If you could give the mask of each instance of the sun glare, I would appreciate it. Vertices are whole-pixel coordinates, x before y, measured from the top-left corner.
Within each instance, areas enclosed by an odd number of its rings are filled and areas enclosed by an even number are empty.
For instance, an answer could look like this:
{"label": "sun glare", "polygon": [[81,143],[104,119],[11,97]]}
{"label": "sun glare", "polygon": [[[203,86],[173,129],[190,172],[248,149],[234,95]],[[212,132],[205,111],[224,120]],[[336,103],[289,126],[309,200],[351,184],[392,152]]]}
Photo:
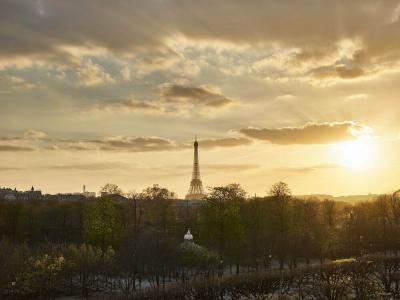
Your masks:
{"label": "sun glare", "polygon": [[375,158],[375,147],[373,141],[369,139],[360,138],[360,139],[353,141],[345,142],[334,145],[334,152],[336,157],[337,163],[347,168],[355,170],[362,170],[367,169],[373,167]]}

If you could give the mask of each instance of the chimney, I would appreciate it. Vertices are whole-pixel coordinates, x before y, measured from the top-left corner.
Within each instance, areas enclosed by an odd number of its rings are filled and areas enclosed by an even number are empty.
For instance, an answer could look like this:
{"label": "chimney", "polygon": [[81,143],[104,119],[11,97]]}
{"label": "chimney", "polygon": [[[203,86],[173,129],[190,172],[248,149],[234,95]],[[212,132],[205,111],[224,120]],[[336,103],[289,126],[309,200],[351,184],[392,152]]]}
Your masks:
{"label": "chimney", "polygon": [[83,193],[87,192],[86,191],[86,188],[84,184],[83,186]]}

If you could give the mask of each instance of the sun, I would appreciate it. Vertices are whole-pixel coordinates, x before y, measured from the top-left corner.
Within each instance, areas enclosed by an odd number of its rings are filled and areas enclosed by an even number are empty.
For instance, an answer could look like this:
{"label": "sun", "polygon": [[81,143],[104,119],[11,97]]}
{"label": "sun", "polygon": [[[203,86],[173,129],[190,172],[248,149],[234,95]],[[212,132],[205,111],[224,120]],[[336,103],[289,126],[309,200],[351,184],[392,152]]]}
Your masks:
{"label": "sun", "polygon": [[336,160],[338,164],[343,166],[349,169],[356,170],[364,170],[373,167],[375,159],[375,147],[374,143],[371,139],[365,138],[360,138],[356,140],[335,144],[333,149]]}

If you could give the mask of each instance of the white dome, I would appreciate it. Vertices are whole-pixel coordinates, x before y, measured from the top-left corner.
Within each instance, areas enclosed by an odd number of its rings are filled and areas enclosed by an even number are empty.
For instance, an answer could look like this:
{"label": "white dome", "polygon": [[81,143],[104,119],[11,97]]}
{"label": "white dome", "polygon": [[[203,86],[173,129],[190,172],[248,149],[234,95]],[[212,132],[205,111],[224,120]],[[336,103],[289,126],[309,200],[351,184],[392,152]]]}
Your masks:
{"label": "white dome", "polygon": [[187,232],[184,236],[184,240],[187,241],[191,241],[193,240],[193,236],[190,231],[189,228]]}

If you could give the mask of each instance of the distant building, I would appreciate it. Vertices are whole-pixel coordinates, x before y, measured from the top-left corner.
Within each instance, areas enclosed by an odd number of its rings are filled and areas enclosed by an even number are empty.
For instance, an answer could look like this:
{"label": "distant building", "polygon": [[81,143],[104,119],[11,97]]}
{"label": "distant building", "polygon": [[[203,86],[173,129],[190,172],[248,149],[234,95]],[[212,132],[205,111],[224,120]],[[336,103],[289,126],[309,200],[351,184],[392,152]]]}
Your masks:
{"label": "distant building", "polygon": [[7,188],[0,188],[0,198],[4,199],[5,200],[35,200],[40,199],[42,198],[42,194],[40,190],[35,190],[33,186],[32,186],[30,190],[26,191],[19,191],[15,189]]}
{"label": "distant building", "polygon": [[84,192],[83,195],[85,198],[94,198],[96,197],[96,193],[94,192]]}
{"label": "distant building", "polygon": [[18,199],[17,198],[16,194],[12,193],[8,194],[6,194],[3,198],[3,199],[11,201],[14,200]]}
{"label": "distant building", "polygon": [[90,192],[86,191],[85,185],[83,188],[83,192],[79,193],[69,193],[47,194],[43,195],[41,191],[36,189],[32,186],[30,190],[26,191],[18,191],[17,189],[5,188],[0,188],[0,199],[9,200],[9,201],[14,200],[20,200],[24,201],[33,200],[37,200],[41,199],[48,200],[84,200],[90,198],[96,198],[96,192]]}
{"label": "distant building", "polygon": [[206,196],[204,192],[202,183],[200,175],[199,159],[198,152],[198,144],[197,139],[196,137],[194,144],[194,154],[193,167],[192,178],[188,192],[185,198],[187,200],[203,200],[207,197]]}
{"label": "distant building", "polygon": [[92,198],[96,197],[96,193],[94,192],[90,192],[86,191],[86,185],[83,185],[83,191],[82,195],[86,198]]}
{"label": "distant building", "polygon": [[82,193],[60,193],[56,194],[48,194],[44,195],[44,198],[47,200],[66,201],[73,201],[84,200],[85,198]]}
{"label": "distant building", "polygon": [[20,200],[27,200],[25,201],[32,200],[38,200],[42,198],[42,194],[40,190],[35,190],[33,186],[32,186],[30,190],[28,191],[21,192],[17,192],[17,199]]}
{"label": "distant building", "polygon": [[94,198],[96,197],[96,193],[94,192],[88,192],[86,191],[86,187],[84,184],[83,189],[83,190],[80,194],[79,192],[75,193],[66,193],[50,194],[46,194],[45,197],[46,199],[50,200],[54,200],[69,201],[67,200],[73,201],[80,200],[84,200],[88,198]]}
{"label": "distant building", "polygon": [[14,190],[10,188],[0,188],[0,199],[9,200],[16,200],[17,198],[17,191],[15,188]]}
{"label": "distant building", "polygon": [[119,194],[115,194],[102,192],[101,195],[101,197],[106,197],[112,199],[116,201],[126,201],[130,199],[124,196]]}

